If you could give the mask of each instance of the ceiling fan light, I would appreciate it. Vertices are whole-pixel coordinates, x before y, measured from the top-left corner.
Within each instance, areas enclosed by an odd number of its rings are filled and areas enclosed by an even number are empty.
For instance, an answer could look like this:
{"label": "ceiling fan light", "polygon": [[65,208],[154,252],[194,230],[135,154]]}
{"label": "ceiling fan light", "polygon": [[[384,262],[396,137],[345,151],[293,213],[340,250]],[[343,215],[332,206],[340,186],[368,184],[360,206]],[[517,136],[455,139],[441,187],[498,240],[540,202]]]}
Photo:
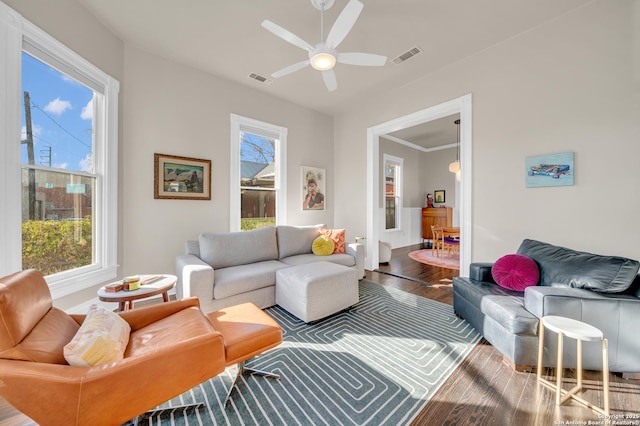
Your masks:
{"label": "ceiling fan light", "polygon": [[449,172],[454,173],[458,173],[460,170],[460,163],[459,161],[455,161],[449,164]]}
{"label": "ceiling fan light", "polygon": [[326,71],[331,69],[335,66],[336,62],[336,57],[328,52],[319,52],[311,57],[310,62],[311,66],[315,69],[321,71]]}

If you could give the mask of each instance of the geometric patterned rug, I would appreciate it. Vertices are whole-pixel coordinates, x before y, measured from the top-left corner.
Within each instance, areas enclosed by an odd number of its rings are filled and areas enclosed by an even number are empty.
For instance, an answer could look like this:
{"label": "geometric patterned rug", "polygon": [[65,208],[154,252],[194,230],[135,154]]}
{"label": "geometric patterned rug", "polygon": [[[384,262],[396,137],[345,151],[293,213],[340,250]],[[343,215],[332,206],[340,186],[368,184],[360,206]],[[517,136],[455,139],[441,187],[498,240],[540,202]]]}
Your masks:
{"label": "geometric patterned rug", "polygon": [[222,406],[232,379],[233,368],[159,407],[168,408],[195,402],[206,402],[200,410],[177,411],[149,420],[152,425],[263,425],[267,424],[280,425],[298,424],[307,425],[400,425],[409,423],[468,354],[481,337],[467,322],[456,317],[451,306],[368,281],[363,279],[360,283],[360,301],[350,309],[311,324],[306,324],[276,305],[265,310],[284,328],[284,339],[281,345],[247,362],[247,366],[280,374],[280,380],[245,375],[225,410]]}

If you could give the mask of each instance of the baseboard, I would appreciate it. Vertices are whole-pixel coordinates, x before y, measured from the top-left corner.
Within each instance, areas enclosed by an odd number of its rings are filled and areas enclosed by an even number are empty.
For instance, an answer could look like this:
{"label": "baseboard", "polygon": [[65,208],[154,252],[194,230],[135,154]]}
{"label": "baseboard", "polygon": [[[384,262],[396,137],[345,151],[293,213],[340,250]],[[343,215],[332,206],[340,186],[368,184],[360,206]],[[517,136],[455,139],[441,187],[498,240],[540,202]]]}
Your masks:
{"label": "baseboard", "polygon": [[514,370],[518,372],[524,372],[531,373],[533,370],[533,366],[520,364],[516,364],[505,356],[503,354],[503,362],[509,366]]}

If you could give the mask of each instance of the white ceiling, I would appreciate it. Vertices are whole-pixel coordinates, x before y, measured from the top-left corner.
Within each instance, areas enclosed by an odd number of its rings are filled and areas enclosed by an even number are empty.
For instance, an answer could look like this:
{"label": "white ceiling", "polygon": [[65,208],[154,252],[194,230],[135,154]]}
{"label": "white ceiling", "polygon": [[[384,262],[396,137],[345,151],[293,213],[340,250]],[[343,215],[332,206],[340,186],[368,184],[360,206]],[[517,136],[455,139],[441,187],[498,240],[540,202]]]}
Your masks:
{"label": "white ceiling", "polygon": [[[364,8],[354,27],[339,47],[340,52],[359,51],[385,55],[390,59],[384,67],[359,67],[341,64],[335,67],[339,88],[334,92],[328,92],[318,71],[308,68],[273,81],[272,85],[264,85],[247,77],[251,72],[267,77],[275,71],[308,58],[306,52],[282,40],[261,27],[261,22],[267,18],[313,44],[320,42],[320,12],[307,0],[78,0],[125,42],[144,50],[312,109],[332,115],[345,105],[370,92],[393,90],[562,14],[594,0],[363,0]],[[346,4],[348,0],[336,0],[334,6],[325,13],[325,36]],[[424,52],[400,65],[393,64],[390,60],[414,46],[419,45]]]}

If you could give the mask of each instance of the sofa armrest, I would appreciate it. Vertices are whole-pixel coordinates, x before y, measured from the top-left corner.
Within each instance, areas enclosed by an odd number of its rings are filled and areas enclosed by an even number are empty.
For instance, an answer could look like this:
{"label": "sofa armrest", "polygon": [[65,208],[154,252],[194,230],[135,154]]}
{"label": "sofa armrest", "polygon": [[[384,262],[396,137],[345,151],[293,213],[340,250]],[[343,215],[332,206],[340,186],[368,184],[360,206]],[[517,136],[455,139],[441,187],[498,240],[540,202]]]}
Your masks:
{"label": "sofa armrest", "polygon": [[470,264],[469,273],[469,279],[496,284],[491,273],[491,269],[494,263],[488,262],[476,262]]}
{"label": "sofa armrest", "polygon": [[190,297],[198,297],[200,301],[208,302],[214,299],[213,294],[215,273],[214,268],[195,255],[182,255],[176,257],[176,273],[177,277],[176,292],[176,297],[179,299]]}
{"label": "sofa armrest", "polygon": [[354,257],[356,262],[355,267],[358,273],[358,279],[364,278],[365,274],[364,264],[365,262],[364,245],[359,243],[347,243],[345,249],[346,253]]}

